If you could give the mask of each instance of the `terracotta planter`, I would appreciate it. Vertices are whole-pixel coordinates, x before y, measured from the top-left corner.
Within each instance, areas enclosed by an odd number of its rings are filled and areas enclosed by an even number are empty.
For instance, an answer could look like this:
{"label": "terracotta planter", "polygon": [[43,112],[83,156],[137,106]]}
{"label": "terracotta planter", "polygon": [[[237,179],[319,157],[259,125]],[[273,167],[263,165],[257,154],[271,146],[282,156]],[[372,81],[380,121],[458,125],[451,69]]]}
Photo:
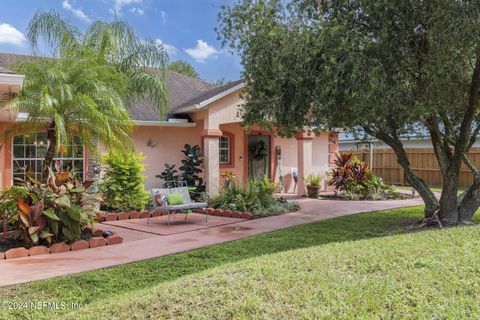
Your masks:
{"label": "terracotta planter", "polygon": [[309,198],[318,198],[320,194],[321,186],[319,186],[307,185],[307,194]]}

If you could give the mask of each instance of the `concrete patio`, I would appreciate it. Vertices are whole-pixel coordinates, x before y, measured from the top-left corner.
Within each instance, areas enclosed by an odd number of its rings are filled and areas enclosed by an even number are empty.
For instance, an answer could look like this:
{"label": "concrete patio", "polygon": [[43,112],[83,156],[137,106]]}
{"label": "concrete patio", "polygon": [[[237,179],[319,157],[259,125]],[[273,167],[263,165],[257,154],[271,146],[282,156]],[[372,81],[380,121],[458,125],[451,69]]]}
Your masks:
{"label": "concrete patio", "polygon": [[245,220],[223,217],[209,216],[209,221],[205,224],[203,215],[191,214],[186,223],[182,214],[177,215],[176,222],[170,226],[165,225],[166,217],[153,218],[149,226],[146,219],[109,222],[103,225],[102,229],[109,229],[124,237],[124,243],[112,246],[107,246],[83,250],[0,261],[0,286],[10,285],[114,266],[186,251],[232,241],[260,234],[295,226],[331,218],[373,211],[397,208],[423,204],[422,199],[375,201],[348,201],[300,199],[302,208],[299,212],[253,220]]}

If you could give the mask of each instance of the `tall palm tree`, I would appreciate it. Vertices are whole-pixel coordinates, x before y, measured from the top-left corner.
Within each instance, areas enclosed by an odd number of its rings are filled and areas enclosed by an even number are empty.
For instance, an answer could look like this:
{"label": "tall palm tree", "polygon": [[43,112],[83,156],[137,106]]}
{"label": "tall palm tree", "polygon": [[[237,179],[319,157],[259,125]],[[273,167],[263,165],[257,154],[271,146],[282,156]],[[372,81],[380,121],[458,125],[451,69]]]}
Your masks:
{"label": "tall palm tree", "polygon": [[124,74],[118,71],[111,65],[98,63],[94,52],[84,48],[79,55],[80,50],[64,51],[61,59],[55,60],[37,60],[21,64],[17,67],[17,71],[25,75],[24,86],[19,96],[6,106],[9,108],[28,113],[28,119],[24,122],[15,123],[7,132],[7,136],[32,133],[47,130],[48,146],[44,162],[45,169],[51,166],[55,153],[62,152],[63,147],[70,144],[73,137],[78,137],[90,150],[95,151],[95,137],[97,137],[107,146],[115,148],[123,148],[130,145],[129,135],[132,125],[128,112],[123,103],[126,93],[127,80]]}
{"label": "tall palm tree", "polygon": [[[27,37],[32,51],[36,54],[41,43],[51,49],[55,59],[37,59],[17,66],[17,72],[27,75],[21,95],[8,106],[29,114],[28,120],[24,123],[15,124],[7,134],[32,133],[42,129],[47,131],[49,146],[45,160],[45,166],[51,166],[54,154],[75,134],[94,152],[97,148],[97,138],[107,147],[129,146],[128,134],[132,126],[125,106],[139,99],[148,99],[157,109],[160,115],[167,109],[167,91],[164,71],[168,61],[168,56],[162,45],[152,40],[145,40],[138,37],[127,23],[119,21],[109,22],[95,21],[83,33],[54,11],[46,12],[39,9],[30,22]],[[89,175],[94,174],[95,170],[89,170]]]}

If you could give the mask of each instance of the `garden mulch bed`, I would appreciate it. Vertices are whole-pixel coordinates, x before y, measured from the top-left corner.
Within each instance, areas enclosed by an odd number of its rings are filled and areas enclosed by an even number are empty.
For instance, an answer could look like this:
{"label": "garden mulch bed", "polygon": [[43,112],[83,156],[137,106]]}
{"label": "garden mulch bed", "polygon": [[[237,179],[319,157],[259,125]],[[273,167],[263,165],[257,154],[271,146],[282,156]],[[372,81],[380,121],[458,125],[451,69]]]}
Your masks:
{"label": "garden mulch bed", "polygon": [[16,239],[8,238],[10,237],[5,238],[2,236],[0,236],[0,252],[4,252],[10,249],[24,246],[22,241]]}

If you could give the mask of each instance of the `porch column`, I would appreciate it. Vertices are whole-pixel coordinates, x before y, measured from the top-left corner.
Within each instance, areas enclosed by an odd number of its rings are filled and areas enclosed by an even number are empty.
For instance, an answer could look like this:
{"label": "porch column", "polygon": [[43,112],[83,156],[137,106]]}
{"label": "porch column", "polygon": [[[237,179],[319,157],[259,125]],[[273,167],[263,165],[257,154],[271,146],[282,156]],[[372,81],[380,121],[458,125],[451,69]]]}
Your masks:
{"label": "porch column", "polygon": [[219,139],[222,135],[222,131],[218,129],[205,129],[202,134],[204,146],[204,165],[206,188],[208,193],[212,196],[218,195],[219,191],[220,174],[219,165]]}
{"label": "porch column", "polygon": [[296,135],[297,143],[297,152],[298,174],[298,183],[297,192],[298,196],[302,196],[306,195],[306,185],[304,180],[312,171],[312,141],[315,135],[304,133],[299,133]]}

